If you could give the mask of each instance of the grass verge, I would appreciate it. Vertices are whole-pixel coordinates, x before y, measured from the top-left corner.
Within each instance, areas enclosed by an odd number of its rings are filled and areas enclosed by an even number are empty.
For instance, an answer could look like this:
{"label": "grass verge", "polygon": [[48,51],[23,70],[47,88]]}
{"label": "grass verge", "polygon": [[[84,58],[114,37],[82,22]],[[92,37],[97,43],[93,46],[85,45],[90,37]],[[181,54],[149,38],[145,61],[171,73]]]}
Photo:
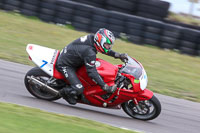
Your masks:
{"label": "grass verge", "polygon": [[180,14],[172,13],[173,12],[169,13],[167,20],[168,19],[172,21],[183,23],[191,25],[200,26],[200,19],[198,18],[193,17],[189,15],[184,14]]}
{"label": "grass verge", "polygon": [[97,122],[71,116],[67,116],[60,114],[51,113],[39,110],[40,109],[35,109],[21,106],[17,105],[4,103],[0,103],[0,119],[1,117],[0,126],[0,132],[3,133],[47,133],[45,132],[52,133],[65,133],[63,132],[72,133],[136,133],[136,132],[128,130],[121,129]]}
{"label": "grass verge", "polygon": [[[146,46],[136,45],[121,40],[117,40],[113,50],[123,53],[127,53],[131,56],[139,60],[144,66],[147,72],[149,80],[148,87],[152,91],[166,95],[182,98],[198,102],[200,102],[200,58],[180,54],[173,51],[165,51],[158,48]],[[40,45],[61,50],[65,45],[69,43],[73,40],[77,38],[88,33],[83,32],[79,32],[74,30],[70,28],[65,27],[57,26],[53,24],[48,24],[40,21],[36,19],[31,19],[27,18],[15,13],[8,13],[1,11],[0,12],[0,58],[20,63],[32,65],[32,63],[28,60],[28,56],[25,50],[27,44],[30,43],[40,44]],[[116,60],[110,57],[98,53],[98,57],[102,58],[114,64],[118,64],[121,63],[120,60]]]}

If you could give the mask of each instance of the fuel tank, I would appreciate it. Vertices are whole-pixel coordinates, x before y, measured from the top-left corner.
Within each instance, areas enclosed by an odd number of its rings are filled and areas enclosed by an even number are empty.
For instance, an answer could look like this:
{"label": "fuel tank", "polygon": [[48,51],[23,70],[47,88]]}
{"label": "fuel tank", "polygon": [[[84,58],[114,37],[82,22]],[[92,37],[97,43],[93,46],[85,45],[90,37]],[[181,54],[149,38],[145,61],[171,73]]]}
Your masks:
{"label": "fuel tank", "polygon": [[[96,68],[98,72],[106,84],[107,83],[109,85],[113,85],[114,83],[114,81],[117,75],[118,69],[118,67],[108,62],[98,58],[96,60],[95,66],[96,64]],[[87,67],[83,66],[77,71],[77,74],[79,77],[80,78],[91,85],[96,85],[96,83],[89,77],[87,73],[86,68]]]}

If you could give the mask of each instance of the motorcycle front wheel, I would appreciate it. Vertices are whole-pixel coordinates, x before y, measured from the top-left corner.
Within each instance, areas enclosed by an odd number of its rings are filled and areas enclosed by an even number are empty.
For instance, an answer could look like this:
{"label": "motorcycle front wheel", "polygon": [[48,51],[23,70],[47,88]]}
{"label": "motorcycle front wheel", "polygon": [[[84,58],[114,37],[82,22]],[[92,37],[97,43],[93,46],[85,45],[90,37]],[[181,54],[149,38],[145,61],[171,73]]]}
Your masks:
{"label": "motorcycle front wheel", "polygon": [[43,71],[38,67],[35,67],[28,71],[24,79],[24,82],[27,90],[34,96],[40,99],[42,99],[50,101],[56,100],[60,98],[62,98],[58,95],[54,95],[48,92],[43,89],[42,88],[42,87],[37,84],[30,83],[28,77],[29,76],[33,76],[38,80],[46,84],[47,81],[49,80],[50,76]]}
{"label": "motorcycle front wheel", "polygon": [[139,101],[138,104],[139,108],[136,106],[132,100],[126,102],[122,104],[122,108],[126,114],[127,114],[133,118],[141,120],[150,120],[154,119],[159,116],[159,115],[161,112],[161,105],[159,101],[156,97],[157,96],[153,96],[151,99],[143,101]]}

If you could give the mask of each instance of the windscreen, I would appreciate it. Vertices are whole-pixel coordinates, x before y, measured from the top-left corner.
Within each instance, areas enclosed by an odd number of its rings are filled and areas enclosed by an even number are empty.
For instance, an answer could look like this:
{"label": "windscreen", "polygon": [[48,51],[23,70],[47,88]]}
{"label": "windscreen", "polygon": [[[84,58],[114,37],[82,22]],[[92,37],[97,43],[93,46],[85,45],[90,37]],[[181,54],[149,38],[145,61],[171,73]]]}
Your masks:
{"label": "windscreen", "polygon": [[135,78],[139,80],[139,78],[140,78],[142,74],[142,70],[143,70],[141,66],[140,66],[138,62],[135,61],[135,60],[128,56],[128,62],[124,68],[122,70],[123,73],[130,74],[135,77]]}

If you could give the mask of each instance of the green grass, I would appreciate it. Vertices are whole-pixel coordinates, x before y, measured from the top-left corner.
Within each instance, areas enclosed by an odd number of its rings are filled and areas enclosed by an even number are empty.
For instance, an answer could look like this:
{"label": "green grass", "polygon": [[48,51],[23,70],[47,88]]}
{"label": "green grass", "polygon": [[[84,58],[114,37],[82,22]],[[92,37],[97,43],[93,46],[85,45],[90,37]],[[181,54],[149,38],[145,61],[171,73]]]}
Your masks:
{"label": "green grass", "polygon": [[199,26],[200,26],[200,19],[199,18],[195,18],[189,15],[178,14],[174,13],[171,12],[171,14],[170,12],[167,19],[177,22],[179,22],[192,25]]}
{"label": "green grass", "polygon": [[125,130],[97,122],[92,121],[71,116],[65,116],[65,115],[46,112],[40,110],[21,106],[12,104],[0,103],[0,133],[137,133],[129,130]]}
{"label": "green grass", "polygon": [[[165,51],[158,48],[146,46],[135,45],[121,40],[117,40],[113,49],[116,51],[123,53],[127,53],[131,56],[139,60],[144,66],[147,72],[149,80],[148,87],[152,91],[166,95],[182,98],[198,102],[200,102],[200,58],[180,54],[173,51]],[[25,50],[27,43],[33,43],[61,50],[65,45],[69,43],[73,40],[88,33],[83,32],[79,32],[65,26],[61,27],[53,24],[48,24],[40,21],[36,19],[30,19],[22,16],[18,14],[11,13],[7,13],[0,11],[0,58],[5,59],[11,61],[32,65],[32,63],[28,60],[28,56]],[[120,60],[116,60],[113,58],[103,55],[99,54],[97,56],[115,64],[121,63]]]}

